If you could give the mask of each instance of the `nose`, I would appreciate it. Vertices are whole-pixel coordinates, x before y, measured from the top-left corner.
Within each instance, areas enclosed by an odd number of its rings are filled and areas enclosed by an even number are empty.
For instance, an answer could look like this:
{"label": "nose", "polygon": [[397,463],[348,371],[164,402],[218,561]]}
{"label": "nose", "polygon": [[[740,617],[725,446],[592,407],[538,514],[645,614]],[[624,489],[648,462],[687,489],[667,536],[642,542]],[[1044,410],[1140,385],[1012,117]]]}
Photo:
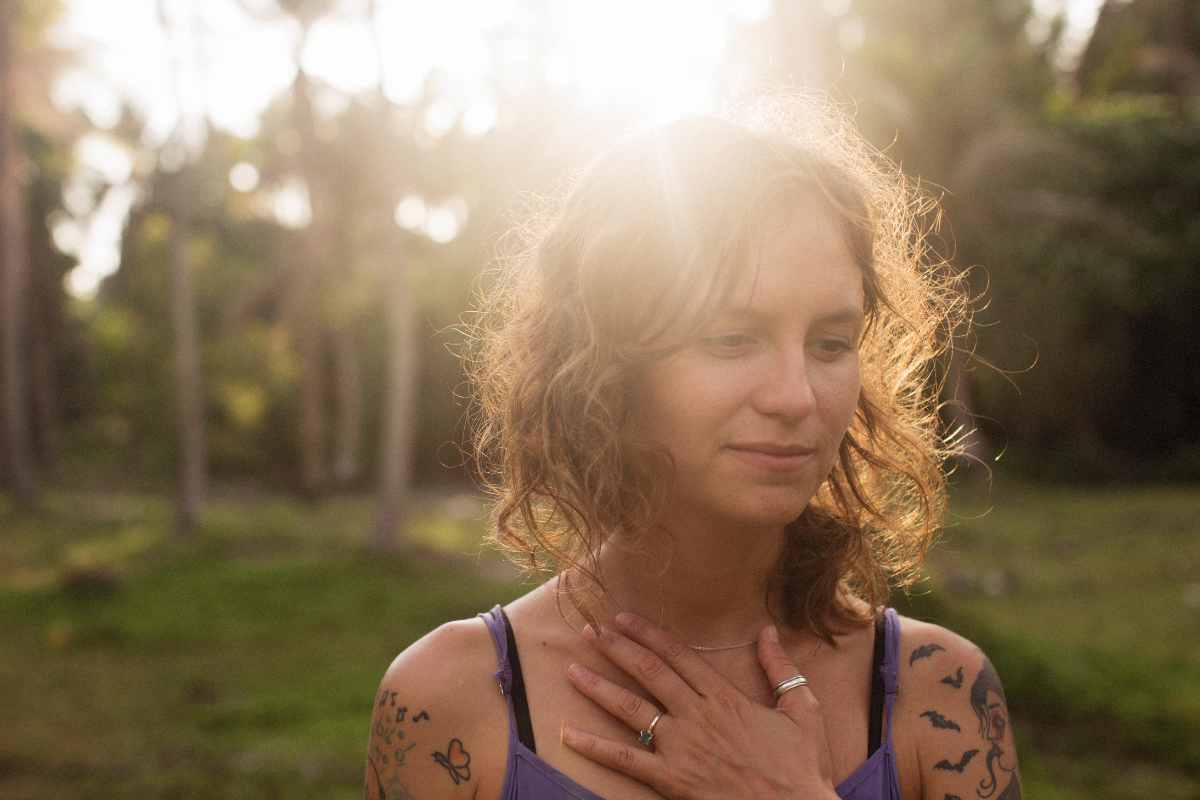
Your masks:
{"label": "nose", "polygon": [[802,348],[790,353],[780,353],[779,357],[764,365],[764,372],[759,381],[753,396],[753,405],[762,414],[790,421],[800,419],[812,413],[816,405],[816,399],[809,371],[809,365]]}

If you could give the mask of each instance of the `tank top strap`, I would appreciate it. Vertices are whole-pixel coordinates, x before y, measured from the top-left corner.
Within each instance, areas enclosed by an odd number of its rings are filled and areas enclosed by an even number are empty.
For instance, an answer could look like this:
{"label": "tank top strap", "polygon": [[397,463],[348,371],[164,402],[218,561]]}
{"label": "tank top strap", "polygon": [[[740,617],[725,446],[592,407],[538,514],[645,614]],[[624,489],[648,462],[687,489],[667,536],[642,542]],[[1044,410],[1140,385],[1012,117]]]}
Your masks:
{"label": "tank top strap", "polygon": [[885,646],[883,663],[880,668],[885,694],[885,716],[887,720],[887,738],[889,750],[891,745],[893,728],[892,719],[895,702],[899,687],[898,677],[900,658],[900,625],[899,616],[894,608],[888,607],[885,611]]}
{"label": "tank top strap", "polygon": [[505,696],[509,714],[510,733],[515,736],[516,732],[516,721],[512,695],[513,673],[508,651],[508,633],[506,621],[499,603],[489,611],[478,615],[485,623],[489,631],[496,651],[498,668],[494,674],[500,693]]}

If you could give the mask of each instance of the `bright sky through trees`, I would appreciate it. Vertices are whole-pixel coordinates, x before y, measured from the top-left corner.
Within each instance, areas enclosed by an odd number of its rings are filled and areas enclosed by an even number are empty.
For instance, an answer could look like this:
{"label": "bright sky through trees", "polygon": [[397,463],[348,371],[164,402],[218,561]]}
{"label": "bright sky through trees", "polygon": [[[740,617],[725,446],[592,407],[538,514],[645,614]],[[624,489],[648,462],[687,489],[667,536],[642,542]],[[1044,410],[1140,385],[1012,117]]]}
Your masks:
{"label": "bright sky through trees", "polygon": [[[718,101],[715,79],[731,23],[758,20],[768,11],[770,0],[558,0],[539,5],[509,0],[454,0],[417,4],[403,0],[380,0],[376,30],[366,24],[363,0],[343,0],[344,11],[318,23],[301,57],[305,70],[341,90],[352,93],[377,86],[380,74],[373,37],[377,35],[384,51],[383,84],[387,97],[400,104],[414,99],[432,69],[440,72],[445,100],[433,106],[426,123],[435,135],[459,119],[469,133],[484,133],[496,118],[487,87],[496,54],[510,64],[530,60],[532,42],[543,43],[548,82],[572,92],[582,104],[613,104],[642,111],[642,118],[655,122],[710,108]],[[166,38],[158,21],[157,0],[67,0],[67,14],[55,33],[56,43],[82,53],[79,67],[61,76],[53,99],[63,108],[80,108],[101,130],[117,123],[122,98],[138,108],[146,121],[144,145],[157,148],[175,128],[181,113],[244,137],[255,135],[259,114],[294,78],[292,54],[300,32],[292,21],[264,22],[251,19],[234,0],[169,0],[167,8],[185,15],[176,19],[196,33],[189,42]],[[81,263],[69,279],[75,294],[89,295],[104,276],[116,269],[121,220],[136,196],[130,189],[110,197],[95,214],[60,220],[55,240],[72,243]],[[1041,19],[1066,11],[1068,52],[1085,42],[1102,0],[1034,0]],[[132,156],[92,133],[76,154],[85,167],[100,173],[129,172]],[[853,3],[846,0],[810,0],[823,3],[832,13],[852,13]],[[171,77],[173,63],[179,69],[182,109]],[[272,7],[266,0],[244,0],[253,7]],[[542,8],[542,18],[529,9]]]}

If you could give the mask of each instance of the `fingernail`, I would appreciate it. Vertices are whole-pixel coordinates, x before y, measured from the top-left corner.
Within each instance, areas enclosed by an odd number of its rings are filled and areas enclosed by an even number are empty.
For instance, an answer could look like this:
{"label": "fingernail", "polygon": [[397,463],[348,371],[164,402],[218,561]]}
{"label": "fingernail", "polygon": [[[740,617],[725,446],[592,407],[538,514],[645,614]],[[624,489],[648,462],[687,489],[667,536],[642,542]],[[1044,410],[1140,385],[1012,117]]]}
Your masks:
{"label": "fingernail", "polygon": [[768,626],[767,631],[767,637],[770,642],[778,644],[780,641],[779,633],[777,627],[773,624]]}
{"label": "fingernail", "polygon": [[560,742],[569,745],[578,740],[578,735],[574,728],[564,723],[560,730]]}
{"label": "fingernail", "polygon": [[629,627],[634,623],[635,619],[633,613],[622,611],[616,615],[615,619],[616,623],[622,627]]}
{"label": "fingernail", "polygon": [[581,679],[587,676],[587,669],[578,663],[572,663],[567,667],[567,672],[570,677],[576,679]]}
{"label": "fingernail", "polygon": [[598,634],[591,624],[587,624],[583,629],[582,633],[585,638],[594,640],[598,638]]}

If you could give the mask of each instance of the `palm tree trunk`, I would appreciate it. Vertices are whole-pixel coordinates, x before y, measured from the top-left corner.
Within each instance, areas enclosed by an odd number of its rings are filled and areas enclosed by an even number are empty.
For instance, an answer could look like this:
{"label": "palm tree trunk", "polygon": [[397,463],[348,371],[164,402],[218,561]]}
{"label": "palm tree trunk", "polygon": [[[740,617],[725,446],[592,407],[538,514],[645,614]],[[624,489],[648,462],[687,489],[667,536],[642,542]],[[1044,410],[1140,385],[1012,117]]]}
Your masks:
{"label": "palm tree trunk", "polygon": [[363,389],[360,358],[356,339],[351,328],[342,324],[333,331],[333,363],[337,405],[335,410],[334,449],[332,472],[334,481],[341,486],[349,485],[358,477],[361,466],[361,434],[363,418]]}
{"label": "palm tree trunk", "polygon": [[405,543],[397,536],[403,529],[409,502],[415,422],[414,405],[417,358],[415,312],[406,268],[399,266],[385,279],[389,285],[386,305],[388,324],[388,359],[381,443],[377,517],[373,545],[378,550],[396,550]]}
{"label": "palm tree trunk", "polygon": [[171,295],[170,302],[174,338],[175,384],[178,445],[178,474],[176,528],[178,534],[185,536],[193,533],[207,493],[207,460],[202,386],[193,283],[187,249],[191,230],[190,201],[185,171],[180,175],[174,196],[170,246]]}
{"label": "palm tree trunk", "polygon": [[17,130],[18,123],[14,110],[12,27],[16,4],[4,3],[0,8],[0,384],[3,388],[3,396],[0,400],[8,476],[17,504],[30,507],[36,500],[36,486],[29,432],[29,414],[26,354],[27,334],[25,310],[27,306],[28,264],[26,221],[22,180],[24,161]]}

